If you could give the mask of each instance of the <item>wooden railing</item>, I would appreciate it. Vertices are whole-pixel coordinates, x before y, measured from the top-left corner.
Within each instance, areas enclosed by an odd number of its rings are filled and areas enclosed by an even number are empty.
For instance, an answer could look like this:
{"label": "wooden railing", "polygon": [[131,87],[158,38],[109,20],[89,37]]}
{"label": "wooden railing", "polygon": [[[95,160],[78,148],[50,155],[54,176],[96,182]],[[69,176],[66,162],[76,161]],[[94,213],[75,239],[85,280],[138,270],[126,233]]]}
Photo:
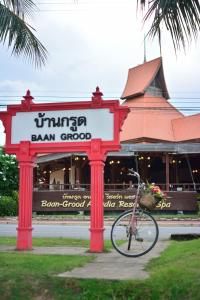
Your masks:
{"label": "wooden railing", "polygon": [[[35,184],[34,186],[34,190],[52,190],[50,191],[59,190],[86,190],[86,191],[90,190],[90,184]],[[195,187],[193,183],[171,183],[169,187],[169,191],[200,191],[200,183],[195,184]],[[114,183],[110,184],[105,184],[104,187],[105,191],[112,190],[124,190],[133,188],[137,188],[137,184],[131,184],[117,183]],[[166,184],[162,183],[159,183],[155,185],[157,185],[162,189],[160,190],[166,191]]]}

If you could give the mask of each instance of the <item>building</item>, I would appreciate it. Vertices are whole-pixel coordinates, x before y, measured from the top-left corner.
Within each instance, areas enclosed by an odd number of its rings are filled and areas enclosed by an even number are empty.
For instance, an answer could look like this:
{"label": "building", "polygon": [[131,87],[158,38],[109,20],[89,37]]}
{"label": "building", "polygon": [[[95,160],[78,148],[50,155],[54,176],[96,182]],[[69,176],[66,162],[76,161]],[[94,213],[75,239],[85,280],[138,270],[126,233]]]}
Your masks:
{"label": "building", "polygon": [[[121,142],[122,148],[119,153],[110,153],[107,158],[105,165],[105,190],[124,190],[130,188],[135,184],[134,180],[130,177],[128,169],[133,168],[139,172],[144,181],[154,182],[160,186],[163,190],[170,191],[179,192],[178,197],[183,197],[181,192],[196,191],[200,189],[200,114],[189,116],[185,116],[172,105],[169,101],[169,95],[164,76],[162,58],[160,57],[153,60],[129,69],[127,81],[121,98],[124,102],[121,104],[130,107],[130,112],[124,123],[121,134]],[[90,190],[90,172],[87,157],[83,154],[74,153],[41,155],[37,161],[38,165],[35,171],[35,189],[44,190],[70,190],[79,189]]]}
{"label": "building", "polygon": [[162,62],[162,58],[157,58],[129,70],[127,82],[121,98],[126,101],[122,104],[128,106],[131,110],[124,124],[121,136],[121,142],[127,146],[136,154],[136,165],[143,178],[153,181],[162,185],[165,190],[177,189],[187,190],[199,187],[200,179],[200,155],[200,114],[189,116],[185,116],[168,102],[169,96],[164,77]]}

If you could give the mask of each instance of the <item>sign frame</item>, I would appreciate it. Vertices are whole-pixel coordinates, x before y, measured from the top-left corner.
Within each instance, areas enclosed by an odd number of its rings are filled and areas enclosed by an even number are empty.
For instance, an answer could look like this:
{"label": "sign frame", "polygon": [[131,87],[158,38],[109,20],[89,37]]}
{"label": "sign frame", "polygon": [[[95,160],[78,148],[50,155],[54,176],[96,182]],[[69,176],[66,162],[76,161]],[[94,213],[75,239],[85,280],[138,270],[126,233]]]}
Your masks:
{"label": "sign frame", "polygon": [[[113,136],[113,140],[107,141],[101,140],[101,144],[102,150],[108,151],[119,151],[120,147],[119,142],[119,135],[120,131],[119,128],[121,128],[125,118],[129,110],[127,107],[119,105],[119,100],[102,100],[102,94],[97,86],[96,90],[93,94],[92,101],[69,102],[39,103],[34,103],[29,89],[24,97],[23,95],[24,100],[21,101],[21,104],[15,105],[8,105],[6,112],[0,112],[0,118],[2,121],[5,129],[6,137],[5,149],[6,153],[10,154],[14,154],[18,155],[20,147],[20,143],[16,144],[11,144],[12,121],[12,117],[21,112],[32,112],[69,110],[102,109],[109,109],[110,113],[113,113],[114,117]],[[68,152],[88,152],[88,150],[91,146],[91,141],[73,142],[60,142],[50,143],[46,142],[42,143],[31,143],[29,140],[30,146],[30,155],[34,155],[46,153],[66,152],[66,147]]]}

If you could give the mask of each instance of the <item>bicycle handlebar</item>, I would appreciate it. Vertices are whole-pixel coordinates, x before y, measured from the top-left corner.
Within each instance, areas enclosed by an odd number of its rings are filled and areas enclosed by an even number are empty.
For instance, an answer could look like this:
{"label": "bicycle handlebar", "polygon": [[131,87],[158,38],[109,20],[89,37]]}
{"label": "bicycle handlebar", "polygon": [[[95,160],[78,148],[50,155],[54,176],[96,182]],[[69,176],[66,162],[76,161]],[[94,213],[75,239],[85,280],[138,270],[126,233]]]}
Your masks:
{"label": "bicycle handlebar", "polygon": [[139,173],[135,171],[132,169],[128,169],[129,173],[130,172],[132,173],[127,175],[129,175],[134,176],[138,178],[138,182],[140,178],[140,177]]}

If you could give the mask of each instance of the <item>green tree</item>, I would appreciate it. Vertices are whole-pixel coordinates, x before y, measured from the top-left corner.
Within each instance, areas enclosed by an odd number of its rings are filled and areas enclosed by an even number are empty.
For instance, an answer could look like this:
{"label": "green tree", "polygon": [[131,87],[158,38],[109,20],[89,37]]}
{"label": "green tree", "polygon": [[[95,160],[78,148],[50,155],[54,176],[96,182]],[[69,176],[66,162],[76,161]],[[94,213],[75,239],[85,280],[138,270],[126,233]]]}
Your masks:
{"label": "green tree", "polygon": [[1,147],[0,152],[0,194],[9,195],[13,194],[12,193],[12,191],[14,191],[18,190],[18,164],[16,159],[15,156],[6,154],[3,151]]}
{"label": "green tree", "polygon": [[186,45],[190,44],[193,39],[196,40],[199,33],[200,27],[200,5],[199,0],[137,0],[138,4],[145,13],[144,19],[145,23],[148,20],[152,20],[151,26],[148,34],[152,37],[158,36],[161,43],[161,30],[162,24],[170,32],[174,47],[177,52],[182,46],[185,50]]}
{"label": "green tree", "polygon": [[33,14],[37,8],[35,4],[30,0],[0,0],[0,42],[8,45],[8,47],[12,49],[12,54],[17,55],[15,56],[23,55],[24,58],[31,62],[35,64],[36,67],[40,67],[45,64],[47,57],[47,51],[45,48],[33,33],[35,30],[32,26],[28,24],[28,21]]}

